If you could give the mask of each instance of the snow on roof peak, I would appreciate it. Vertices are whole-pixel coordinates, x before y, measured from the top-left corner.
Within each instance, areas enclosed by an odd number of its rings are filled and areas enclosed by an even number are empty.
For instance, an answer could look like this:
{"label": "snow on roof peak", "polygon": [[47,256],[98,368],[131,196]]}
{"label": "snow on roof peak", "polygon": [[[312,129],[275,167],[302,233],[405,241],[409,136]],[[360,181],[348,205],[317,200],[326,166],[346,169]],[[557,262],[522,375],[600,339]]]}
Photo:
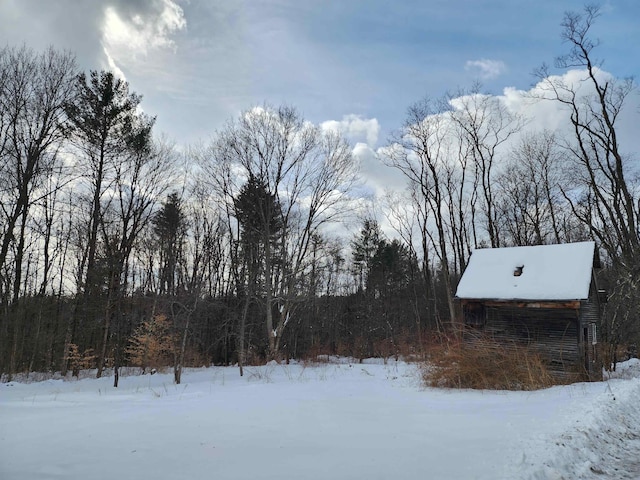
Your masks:
{"label": "snow on roof peak", "polygon": [[456,295],[458,298],[475,299],[518,300],[578,300],[588,298],[592,268],[594,264],[595,242],[581,242],[562,244],[518,247],[474,249],[467,267],[459,283]]}

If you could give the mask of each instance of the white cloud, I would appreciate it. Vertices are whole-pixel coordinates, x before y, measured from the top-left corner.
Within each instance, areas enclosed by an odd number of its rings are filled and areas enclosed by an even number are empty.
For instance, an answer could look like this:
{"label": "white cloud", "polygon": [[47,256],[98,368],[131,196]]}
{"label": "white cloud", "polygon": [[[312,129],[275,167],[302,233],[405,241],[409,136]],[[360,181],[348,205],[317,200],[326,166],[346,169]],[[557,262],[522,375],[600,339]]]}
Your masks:
{"label": "white cloud", "polygon": [[[513,87],[505,87],[502,94],[491,97],[500,102],[511,114],[516,115],[525,120],[521,130],[509,138],[500,148],[501,158],[508,158],[509,149],[517,145],[521,138],[537,132],[547,131],[555,134],[559,140],[571,143],[575,142],[575,132],[572,126],[568,106],[554,99],[556,93],[560,95],[575,93],[578,106],[582,109],[587,107],[588,102],[593,101],[595,90],[585,69],[572,69],[560,75],[552,75],[541,80],[529,90],[520,90]],[[624,106],[616,119],[616,136],[621,150],[628,162],[629,171],[631,176],[640,174],[640,138],[637,134],[637,126],[640,119],[640,95],[632,94],[626,97]],[[612,83],[622,81],[603,69],[595,69],[595,77],[603,84],[608,81],[610,90],[614,88]],[[465,97],[450,100],[453,108],[459,108]]]}
{"label": "white cloud", "polygon": [[380,130],[380,126],[376,118],[367,119],[355,114],[344,115],[341,121],[332,120],[323,122],[320,127],[324,130],[334,130],[341,133],[353,142],[365,142],[367,146],[373,148],[377,143]]}
{"label": "white cloud", "polygon": [[387,190],[403,191],[406,186],[406,180],[400,171],[384,164],[381,159],[380,152],[386,147],[382,147],[375,150],[365,143],[357,142],[352,151],[353,155],[358,161],[360,168],[360,175],[362,183],[359,193],[364,197],[369,198],[382,198]]}
{"label": "white cloud", "polygon": [[[595,94],[593,86],[587,79],[587,72],[583,69],[572,69],[560,75],[549,76],[527,90],[520,90],[513,87],[506,87],[501,95],[477,94],[479,104],[485,99],[492,102],[499,102],[509,113],[522,119],[522,129],[508,138],[499,148],[497,152],[498,157],[497,171],[500,167],[500,160],[509,160],[509,152],[522,138],[538,132],[547,131],[556,134],[558,139],[572,143],[575,135],[570,119],[570,111],[565,104],[553,99],[555,92],[551,89],[551,85],[555,86],[558,92],[562,93],[562,88],[570,89],[576,93],[578,105],[582,108],[587,100]],[[630,94],[626,99],[624,108],[616,119],[617,137],[621,150],[629,160],[628,164],[632,175],[640,171],[640,138],[637,134],[637,126],[640,119],[640,95]],[[363,175],[368,184],[374,186],[377,192],[386,187],[394,189],[387,172],[380,169],[373,161],[373,157],[368,158],[365,150],[355,152],[363,158],[363,168],[370,168]],[[470,96],[461,96],[450,100],[450,104],[454,109],[471,108],[476,104]],[[613,82],[617,80],[608,72],[598,69],[594,73],[601,82]],[[384,156],[387,146],[377,150],[378,156]],[[452,143],[456,141],[452,136]],[[405,178],[402,185],[406,185]]]}
{"label": "white cloud", "polygon": [[332,120],[323,122],[320,126],[324,130],[331,130],[338,131],[354,144],[352,153],[358,162],[360,169],[360,176],[361,182],[356,193],[366,200],[363,204],[363,209],[373,199],[382,198],[387,189],[396,190],[403,190],[407,181],[399,171],[386,165],[381,161],[379,153],[384,147],[377,147],[380,125],[377,119],[367,119],[358,115],[351,114],[345,115],[341,121]]}
{"label": "white cloud", "polygon": [[505,73],[507,69],[506,65],[502,60],[481,59],[479,60],[468,60],[465,65],[465,70],[476,72],[482,79],[491,79],[496,78]]}
{"label": "white cloud", "polygon": [[[549,86],[562,87],[558,89],[558,93],[562,94],[563,89],[569,89],[576,93],[579,105],[582,98],[586,99],[596,93],[591,82],[585,81],[588,77],[585,69],[572,69],[561,75],[553,75],[541,80],[529,90],[519,90],[509,86],[503,90],[503,95],[497,96],[510,112],[523,116],[528,120],[524,130],[529,132],[544,129],[557,132],[561,135],[573,135],[567,106],[553,99],[555,95]],[[600,69],[595,69],[595,75],[602,82],[615,80],[611,74]],[[628,96],[627,110],[637,109],[638,97]],[[627,120],[623,114],[617,127],[624,129],[624,124]]]}
{"label": "white cloud", "polygon": [[139,61],[141,57],[146,57],[150,51],[161,49],[175,49],[175,44],[172,37],[175,33],[186,28],[186,22],[182,8],[171,0],[156,0],[145,4],[146,10],[135,10],[126,4],[108,6],[104,10],[102,29],[102,46],[107,58],[108,67],[122,73],[118,65]]}
{"label": "white cloud", "polygon": [[104,53],[107,60],[107,65],[109,70],[113,72],[115,76],[120,78],[124,80],[126,79],[124,72],[120,69],[111,55],[107,49],[108,48],[103,48]]}

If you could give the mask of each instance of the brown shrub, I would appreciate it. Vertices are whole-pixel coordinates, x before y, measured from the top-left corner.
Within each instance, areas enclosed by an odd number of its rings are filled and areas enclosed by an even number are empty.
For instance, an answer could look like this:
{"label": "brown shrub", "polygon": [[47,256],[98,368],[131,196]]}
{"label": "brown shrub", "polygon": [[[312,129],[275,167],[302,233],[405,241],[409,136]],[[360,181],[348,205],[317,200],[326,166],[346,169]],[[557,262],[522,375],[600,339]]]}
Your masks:
{"label": "brown shrub", "polygon": [[424,384],[431,387],[503,390],[533,390],[547,387],[560,383],[559,379],[552,376],[547,365],[540,355],[528,347],[513,344],[507,345],[498,343],[487,338],[476,338],[471,341],[460,341],[454,338],[445,338],[430,346],[427,362],[422,365],[421,371]]}
{"label": "brown shrub", "polygon": [[66,353],[66,358],[69,362],[69,365],[72,370],[72,375],[78,378],[80,370],[89,369],[94,368],[96,356],[92,348],[87,349],[81,353],[78,346],[71,342]]}
{"label": "brown shrub", "polygon": [[129,344],[125,350],[130,362],[133,366],[141,367],[144,374],[147,369],[154,369],[161,371],[166,366],[171,364],[172,355],[176,347],[176,336],[172,334],[170,320],[164,315],[155,315],[149,320],[147,320],[137,327],[129,340]]}
{"label": "brown shrub", "polygon": [[306,351],[305,355],[300,359],[304,362],[312,363],[319,362],[323,363],[328,362],[329,359],[333,354],[330,347],[326,345],[322,344],[314,344]]}

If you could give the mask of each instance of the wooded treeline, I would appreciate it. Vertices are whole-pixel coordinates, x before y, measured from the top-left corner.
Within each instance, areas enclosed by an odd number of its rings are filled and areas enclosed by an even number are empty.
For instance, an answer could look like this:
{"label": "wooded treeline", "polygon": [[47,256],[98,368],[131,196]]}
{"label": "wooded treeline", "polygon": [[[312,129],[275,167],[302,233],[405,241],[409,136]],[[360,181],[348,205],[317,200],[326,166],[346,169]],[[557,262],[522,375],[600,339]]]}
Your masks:
{"label": "wooded treeline", "polygon": [[430,336],[448,330],[456,319],[453,293],[473,248],[596,240],[607,265],[600,279],[610,296],[600,333],[612,356],[618,343],[638,341],[640,333],[640,185],[637,160],[618,143],[617,120],[630,95],[637,95],[633,80],[617,80],[599,69],[589,31],[599,11],[589,6],[581,13],[566,13],[562,32],[570,52],[556,60],[558,68],[576,68],[581,77],[553,76],[542,67],[533,102],[555,102],[565,107],[567,128],[524,133],[526,119],[510,110],[500,98],[482,93],[478,86],[437,100],[423,100],[410,107],[404,124],[378,154],[383,162],[403,172],[408,189],[380,200],[395,238],[382,234],[380,220],[363,214],[355,233],[336,237],[331,226],[362,209],[363,201],[357,198],[357,162],[347,141],[339,134],[308,123],[293,107],[264,105],[247,110],[215,133],[209,146],[180,149],[153,134],[155,119],[142,113],[140,97],[110,71],[78,72],[72,53],[50,50],[38,53],[24,47],[6,47],[0,51],[0,373],[6,379],[18,372],[78,370],[82,368],[114,369],[116,386],[119,366],[133,365],[145,368],[172,365],[178,384],[183,365],[244,364],[271,358],[302,358],[323,353],[360,357],[420,353]]}

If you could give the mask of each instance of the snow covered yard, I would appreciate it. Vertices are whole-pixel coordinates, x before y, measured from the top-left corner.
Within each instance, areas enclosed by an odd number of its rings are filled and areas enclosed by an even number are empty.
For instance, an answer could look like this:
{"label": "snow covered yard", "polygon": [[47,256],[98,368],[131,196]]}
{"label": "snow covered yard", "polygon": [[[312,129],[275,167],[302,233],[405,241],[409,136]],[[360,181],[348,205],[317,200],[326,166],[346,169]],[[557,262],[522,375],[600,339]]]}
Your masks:
{"label": "snow covered yard", "polygon": [[623,364],[616,379],[598,383],[584,383],[532,392],[460,391],[422,388],[415,365],[373,360],[361,364],[345,362],[313,365],[270,365],[248,368],[242,379],[235,368],[216,367],[186,370],[182,385],[173,385],[171,374],[121,377],[119,389],[112,388],[112,378],[0,384],[0,480],[91,479],[366,479],[519,479],[640,478],[640,361],[634,360]]}

